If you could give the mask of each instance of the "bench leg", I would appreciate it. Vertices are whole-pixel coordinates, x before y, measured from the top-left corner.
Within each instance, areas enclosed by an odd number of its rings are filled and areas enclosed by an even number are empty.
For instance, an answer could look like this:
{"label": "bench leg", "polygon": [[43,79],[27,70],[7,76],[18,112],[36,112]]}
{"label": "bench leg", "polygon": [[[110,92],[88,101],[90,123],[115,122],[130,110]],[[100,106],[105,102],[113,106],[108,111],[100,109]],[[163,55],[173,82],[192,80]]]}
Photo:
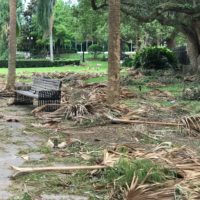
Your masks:
{"label": "bench leg", "polygon": [[38,106],[40,106],[50,104],[55,104],[53,105],[47,106],[45,109],[46,112],[52,112],[56,110],[60,107],[61,99],[61,92],[59,91],[40,91],[39,94],[38,102]]}
{"label": "bench leg", "polygon": [[15,92],[14,104],[17,105],[33,105],[33,98],[22,95]]}

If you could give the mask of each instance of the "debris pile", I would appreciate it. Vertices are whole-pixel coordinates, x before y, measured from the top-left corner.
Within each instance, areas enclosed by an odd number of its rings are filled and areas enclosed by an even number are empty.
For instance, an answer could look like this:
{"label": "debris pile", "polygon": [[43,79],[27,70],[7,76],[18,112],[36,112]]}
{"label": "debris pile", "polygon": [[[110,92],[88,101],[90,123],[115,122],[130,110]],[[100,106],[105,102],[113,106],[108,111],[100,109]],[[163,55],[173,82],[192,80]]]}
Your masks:
{"label": "debris pile", "polygon": [[164,98],[168,100],[175,100],[175,98],[171,93],[167,91],[163,91],[159,89],[154,89],[156,90],[153,90],[147,93],[147,95],[153,98]]}
{"label": "debris pile", "polygon": [[[60,122],[64,119],[72,120],[76,122],[81,123],[84,121],[88,121],[93,122],[99,120],[100,124],[105,118],[105,113],[113,114],[114,116],[121,117],[125,115],[126,118],[132,119],[139,118],[139,116],[135,117],[138,113],[133,111],[125,105],[119,105],[119,104],[111,106],[107,105],[106,100],[107,86],[104,84],[95,83],[89,84],[88,83],[71,87],[66,83],[62,85],[62,91],[61,98],[62,102],[59,108],[55,112],[49,113],[40,113],[44,111],[46,106],[55,106],[53,105],[47,105],[37,108],[32,112],[46,123],[53,122]],[[120,95],[121,99],[126,98],[136,98],[137,94],[131,91],[126,88],[122,88]],[[139,112],[141,113],[141,108]]]}
{"label": "debris pile", "polygon": [[164,143],[148,152],[145,150],[135,150],[128,155],[137,159],[149,159],[161,164],[167,168],[175,170],[177,175],[177,179],[173,181],[168,181],[165,183],[159,183],[151,184],[139,183],[137,178],[135,175],[131,184],[128,188],[126,194],[126,200],[141,199],[150,199],[154,200],[161,199],[188,199],[188,197],[192,197],[192,199],[200,199],[200,193],[198,189],[200,185],[199,181],[200,175],[200,159],[194,152],[190,150],[185,147],[177,148],[166,148]]}
{"label": "debris pile", "polygon": [[128,74],[126,76],[122,77],[121,81],[121,85],[126,86],[130,85],[134,85],[135,83],[134,79],[135,80],[138,80],[144,77],[144,76],[139,70],[135,70],[131,69],[128,71]]}
{"label": "debris pile", "polygon": [[150,82],[146,84],[146,86],[151,87],[162,87],[166,86],[166,85],[160,82],[152,81],[154,82]]}
{"label": "debris pile", "polygon": [[[15,177],[28,173],[41,172],[68,172],[80,170],[99,170],[107,168],[115,168],[115,164],[119,162],[121,159],[132,160],[139,160],[144,159],[152,161],[154,163],[174,172],[173,178],[169,179],[163,183],[146,183],[147,178],[151,175],[151,168],[144,179],[145,180],[140,181],[135,173],[134,174],[132,182],[127,188],[121,188],[124,195],[124,199],[130,200],[141,199],[150,199],[154,200],[161,199],[188,199],[188,197],[194,197],[191,199],[200,199],[200,194],[199,189],[200,185],[199,181],[200,177],[200,158],[191,150],[184,147],[177,148],[173,148],[171,142],[164,142],[159,145],[148,150],[145,148],[138,148],[129,144],[118,145],[113,148],[104,151],[104,155],[103,160],[100,164],[96,165],[86,166],[72,166],[50,167],[22,168],[12,166],[16,173],[12,176]],[[126,153],[122,153],[120,149],[126,148]],[[117,180],[113,180],[114,184]]]}
{"label": "debris pile", "polygon": [[82,73],[66,72],[51,72],[43,73],[39,73],[35,72],[37,73],[33,73],[33,76],[40,77],[44,77],[52,79],[62,79],[63,82],[69,82],[75,80],[86,80],[90,78],[93,78],[100,77],[104,74],[96,73]]}

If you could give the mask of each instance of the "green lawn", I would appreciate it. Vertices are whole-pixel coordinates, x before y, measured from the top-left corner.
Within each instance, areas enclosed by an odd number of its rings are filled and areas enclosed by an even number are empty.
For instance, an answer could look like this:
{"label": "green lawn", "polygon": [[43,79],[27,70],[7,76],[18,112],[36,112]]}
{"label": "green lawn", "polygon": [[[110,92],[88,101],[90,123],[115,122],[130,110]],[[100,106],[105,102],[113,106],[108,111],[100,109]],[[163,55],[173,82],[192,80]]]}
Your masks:
{"label": "green lawn", "polygon": [[[99,61],[88,61],[84,63],[83,63],[79,66],[72,66],[54,67],[34,68],[17,68],[17,75],[24,74],[30,74],[30,75],[35,72],[41,73],[50,72],[70,72],[87,73],[106,73],[107,71],[108,64],[107,62]],[[0,74],[6,74],[7,72],[7,68],[0,68]],[[97,65],[100,65],[98,68]]]}

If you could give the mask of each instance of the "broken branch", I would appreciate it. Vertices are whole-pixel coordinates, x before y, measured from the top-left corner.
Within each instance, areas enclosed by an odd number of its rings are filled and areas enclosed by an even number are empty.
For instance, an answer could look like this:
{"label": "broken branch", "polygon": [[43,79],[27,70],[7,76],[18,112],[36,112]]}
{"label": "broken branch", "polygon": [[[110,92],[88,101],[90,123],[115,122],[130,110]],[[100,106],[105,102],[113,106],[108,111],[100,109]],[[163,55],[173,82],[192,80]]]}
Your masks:
{"label": "broken branch", "polygon": [[11,177],[14,178],[15,178],[21,175],[28,174],[26,173],[43,172],[67,172],[77,170],[89,170],[102,169],[107,168],[110,166],[102,165],[95,165],[93,166],[74,166],[58,167],[41,167],[31,168],[33,167],[29,168],[22,168],[14,166],[11,166],[12,169],[16,171],[16,173]]}
{"label": "broken branch", "polygon": [[170,126],[184,126],[184,124],[176,123],[172,122],[168,123],[170,122],[164,122],[148,121],[132,120],[128,120],[116,118],[113,118],[112,116],[105,114],[104,116],[108,118],[111,122],[112,123],[117,124],[121,123],[126,124],[148,124],[155,125]]}

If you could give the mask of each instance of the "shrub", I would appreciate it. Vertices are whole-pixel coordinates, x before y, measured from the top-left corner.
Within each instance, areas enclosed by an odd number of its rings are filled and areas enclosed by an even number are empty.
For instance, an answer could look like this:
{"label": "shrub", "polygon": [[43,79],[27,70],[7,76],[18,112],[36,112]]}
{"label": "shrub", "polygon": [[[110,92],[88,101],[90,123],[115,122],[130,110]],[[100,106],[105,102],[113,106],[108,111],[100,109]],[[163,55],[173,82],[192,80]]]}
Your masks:
{"label": "shrub", "polygon": [[133,63],[136,69],[137,68],[141,68],[141,67],[145,69],[163,69],[172,68],[176,69],[177,65],[177,60],[175,55],[172,51],[167,48],[163,47],[147,47],[136,53],[136,54],[134,57]]}
{"label": "shrub", "polygon": [[133,67],[134,66],[134,62],[133,58],[129,57],[128,57],[126,58],[125,58],[122,64],[123,67]]}
{"label": "shrub", "polygon": [[129,51],[129,46],[127,44],[123,44],[122,47],[122,51],[124,52]]}
{"label": "shrub", "polygon": [[[16,65],[17,68],[28,68],[45,67],[56,67],[68,65],[80,65],[80,60],[56,60],[53,62],[52,62],[48,60],[17,60]],[[0,60],[0,68],[4,68],[8,67],[8,61],[6,60]]]}
{"label": "shrub", "polygon": [[96,57],[97,59],[97,55],[101,53],[103,50],[102,46],[101,46],[97,44],[92,44],[94,45],[89,46],[88,51],[92,53],[95,59]]}

